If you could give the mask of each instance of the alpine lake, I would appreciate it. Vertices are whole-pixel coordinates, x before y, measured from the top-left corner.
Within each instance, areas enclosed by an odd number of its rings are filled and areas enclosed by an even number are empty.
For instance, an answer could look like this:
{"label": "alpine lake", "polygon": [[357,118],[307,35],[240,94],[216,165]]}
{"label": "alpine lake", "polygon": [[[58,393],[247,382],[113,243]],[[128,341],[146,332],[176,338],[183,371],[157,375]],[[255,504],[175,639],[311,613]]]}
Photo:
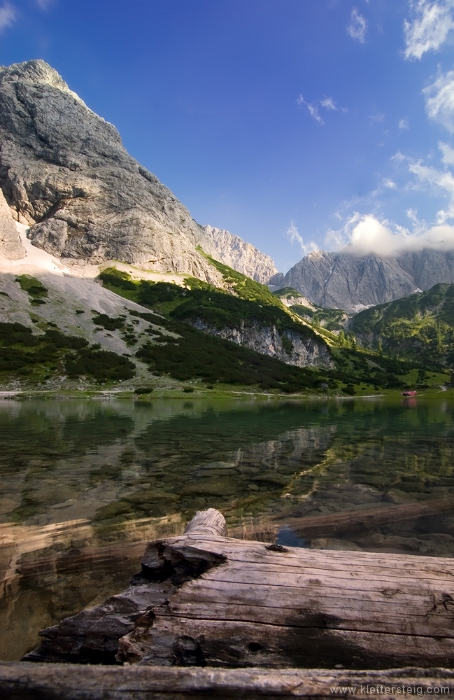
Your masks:
{"label": "alpine lake", "polygon": [[454,555],[454,402],[453,398],[365,398],[314,400],[233,399],[69,400],[0,400],[0,660],[16,660],[39,644],[38,631],[125,588],[131,575],[139,571],[141,557],[148,540],[180,534],[195,511],[215,507],[226,516],[230,536],[304,547],[385,552],[450,557]]}

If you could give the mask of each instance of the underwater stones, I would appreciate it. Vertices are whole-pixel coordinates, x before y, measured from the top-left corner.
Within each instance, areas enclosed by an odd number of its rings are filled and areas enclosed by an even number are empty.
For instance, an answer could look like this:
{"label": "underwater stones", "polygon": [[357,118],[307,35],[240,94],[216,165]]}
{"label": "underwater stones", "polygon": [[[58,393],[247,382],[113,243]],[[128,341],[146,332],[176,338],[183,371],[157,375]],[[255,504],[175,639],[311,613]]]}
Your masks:
{"label": "underwater stones", "polygon": [[201,495],[206,496],[216,496],[220,497],[227,496],[233,496],[238,490],[238,484],[232,479],[225,477],[212,477],[210,478],[202,479],[187,485],[182,489],[181,494],[183,496],[197,496]]}
{"label": "underwater stones", "polygon": [[255,480],[259,483],[270,485],[276,487],[286,486],[289,482],[290,477],[284,476],[275,472],[271,472],[267,473],[260,473],[256,475]]}
{"label": "underwater stones", "polygon": [[98,509],[95,516],[95,520],[99,521],[106,520],[120,516],[124,516],[132,512],[132,505],[124,501],[117,501],[119,502],[110,503]]}
{"label": "underwater stones", "polygon": [[128,501],[135,504],[139,504],[151,502],[157,502],[168,501],[173,502],[178,500],[178,495],[171,493],[160,491],[153,489],[148,490],[143,490],[136,492],[130,494],[124,497],[124,500]]}
{"label": "underwater stones", "polygon": [[325,537],[327,538],[315,538],[311,540],[310,547],[312,549],[316,549],[344,551],[361,551],[361,547],[356,544],[355,542],[333,538]]}
{"label": "underwater stones", "polygon": [[44,480],[41,483],[34,485],[23,494],[23,500],[25,504],[44,505],[49,505],[51,506],[68,501],[76,495],[75,491],[71,486],[54,482]]}
{"label": "underwater stones", "polygon": [[375,533],[361,541],[362,547],[386,552],[403,552],[423,556],[452,557],[454,550],[454,539],[451,535],[444,533],[419,534],[414,536],[402,536],[394,534],[387,534]]}

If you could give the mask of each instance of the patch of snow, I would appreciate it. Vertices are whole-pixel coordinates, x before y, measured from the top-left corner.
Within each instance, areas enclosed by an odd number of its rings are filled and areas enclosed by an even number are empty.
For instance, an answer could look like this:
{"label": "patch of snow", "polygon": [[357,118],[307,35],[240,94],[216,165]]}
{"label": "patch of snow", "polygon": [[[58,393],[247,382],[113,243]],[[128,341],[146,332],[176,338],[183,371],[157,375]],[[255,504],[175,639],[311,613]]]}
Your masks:
{"label": "patch of snow", "polygon": [[[15,224],[20,236],[22,244],[27,254],[21,259],[12,261],[0,261],[0,269],[3,271],[9,271],[13,269],[18,272],[17,268],[32,267],[40,269],[61,276],[70,273],[70,270],[66,267],[56,258],[45,251],[32,245],[31,241],[27,237],[27,232],[30,228],[25,225],[15,221]],[[21,272],[25,271],[21,269]]]}
{"label": "patch of snow", "polygon": [[334,263],[330,268],[328,275],[328,276],[324,281],[325,285],[327,283],[331,276],[334,268]]}

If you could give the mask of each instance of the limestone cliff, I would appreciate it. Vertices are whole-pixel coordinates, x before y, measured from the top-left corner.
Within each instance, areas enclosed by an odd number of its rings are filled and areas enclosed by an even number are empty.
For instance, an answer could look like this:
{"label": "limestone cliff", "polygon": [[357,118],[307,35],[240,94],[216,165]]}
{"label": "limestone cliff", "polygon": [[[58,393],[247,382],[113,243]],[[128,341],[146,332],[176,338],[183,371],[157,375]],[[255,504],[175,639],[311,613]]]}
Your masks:
{"label": "limestone cliff", "polygon": [[25,251],[22,245],[11,211],[6,202],[1,189],[0,191],[0,256],[10,260],[17,260],[25,257]]}
{"label": "limestone cliff", "polygon": [[454,283],[454,252],[448,252],[425,249],[418,252],[406,253],[396,258],[373,255],[357,256],[347,252],[333,253],[318,251],[307,256],[289,270],[277,287],[293,287],[317,305],[328,308],[340,308],[350,312],[356,312],[368,307],[398,299],[420,291],[429,289],[437,283]]}
{"label": "limestone cliff", "polygon": [[35,245],[58,257],[87,260],[92,263],[115,259],[158,270],[188,273],[214,283],[219,282],[219,275],[197,250],[198,245],[207,248],[204,229],[193,220],[187,210],[163,184],[128,154],[115,127],[93,113],[52,68],[40,59],[0,68],[0,186],[18,221],[30,225],[29,237]]}
{"label": "limestone cliff", "polygon": [[197,319],[191,323],[200,330],[220,337],[246,347],[262,354],[276,358],[290,365],[301,367],[334,367],[328,346],[321,338],[319,342],[313,338],[308,338],[303,334],[291,329],[279,330],[274,325],[266,326],[253,319],[243,320],[239,326],[218,328],[204,321]]}
{"label": "limestone cliff", "polygon": [[263,284],[268,284],[270,280],[277,272],[274,262],[271,257],[265,254],[250,244],[244,241],[239,237],[225,230],[218,229],[211,226],[206,226],[205,231],[207,238],[211,243],[213,252],[212,256],[223,263]]}

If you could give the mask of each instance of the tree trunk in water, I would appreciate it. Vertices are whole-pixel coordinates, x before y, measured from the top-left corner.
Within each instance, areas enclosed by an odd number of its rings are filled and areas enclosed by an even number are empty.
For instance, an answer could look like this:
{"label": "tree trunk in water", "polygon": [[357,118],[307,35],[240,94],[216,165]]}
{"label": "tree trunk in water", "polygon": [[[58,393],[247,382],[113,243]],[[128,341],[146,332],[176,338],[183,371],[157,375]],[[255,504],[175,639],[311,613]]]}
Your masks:
{"label": "tree trunk in water", "polygon": [[84,611],[41,633],[44,638],[42,646],[25,659],[87,663],[120,663],[162,666],[263,667],[372,669],[407,666],[452,666],[454,659],[454,560],[443,558],[293,548],[228,538],[224,517],[212,508],[196,515],[182,536],[149,543],[142,561],[142,572],[135,577],[130,588],[99,606]]}

